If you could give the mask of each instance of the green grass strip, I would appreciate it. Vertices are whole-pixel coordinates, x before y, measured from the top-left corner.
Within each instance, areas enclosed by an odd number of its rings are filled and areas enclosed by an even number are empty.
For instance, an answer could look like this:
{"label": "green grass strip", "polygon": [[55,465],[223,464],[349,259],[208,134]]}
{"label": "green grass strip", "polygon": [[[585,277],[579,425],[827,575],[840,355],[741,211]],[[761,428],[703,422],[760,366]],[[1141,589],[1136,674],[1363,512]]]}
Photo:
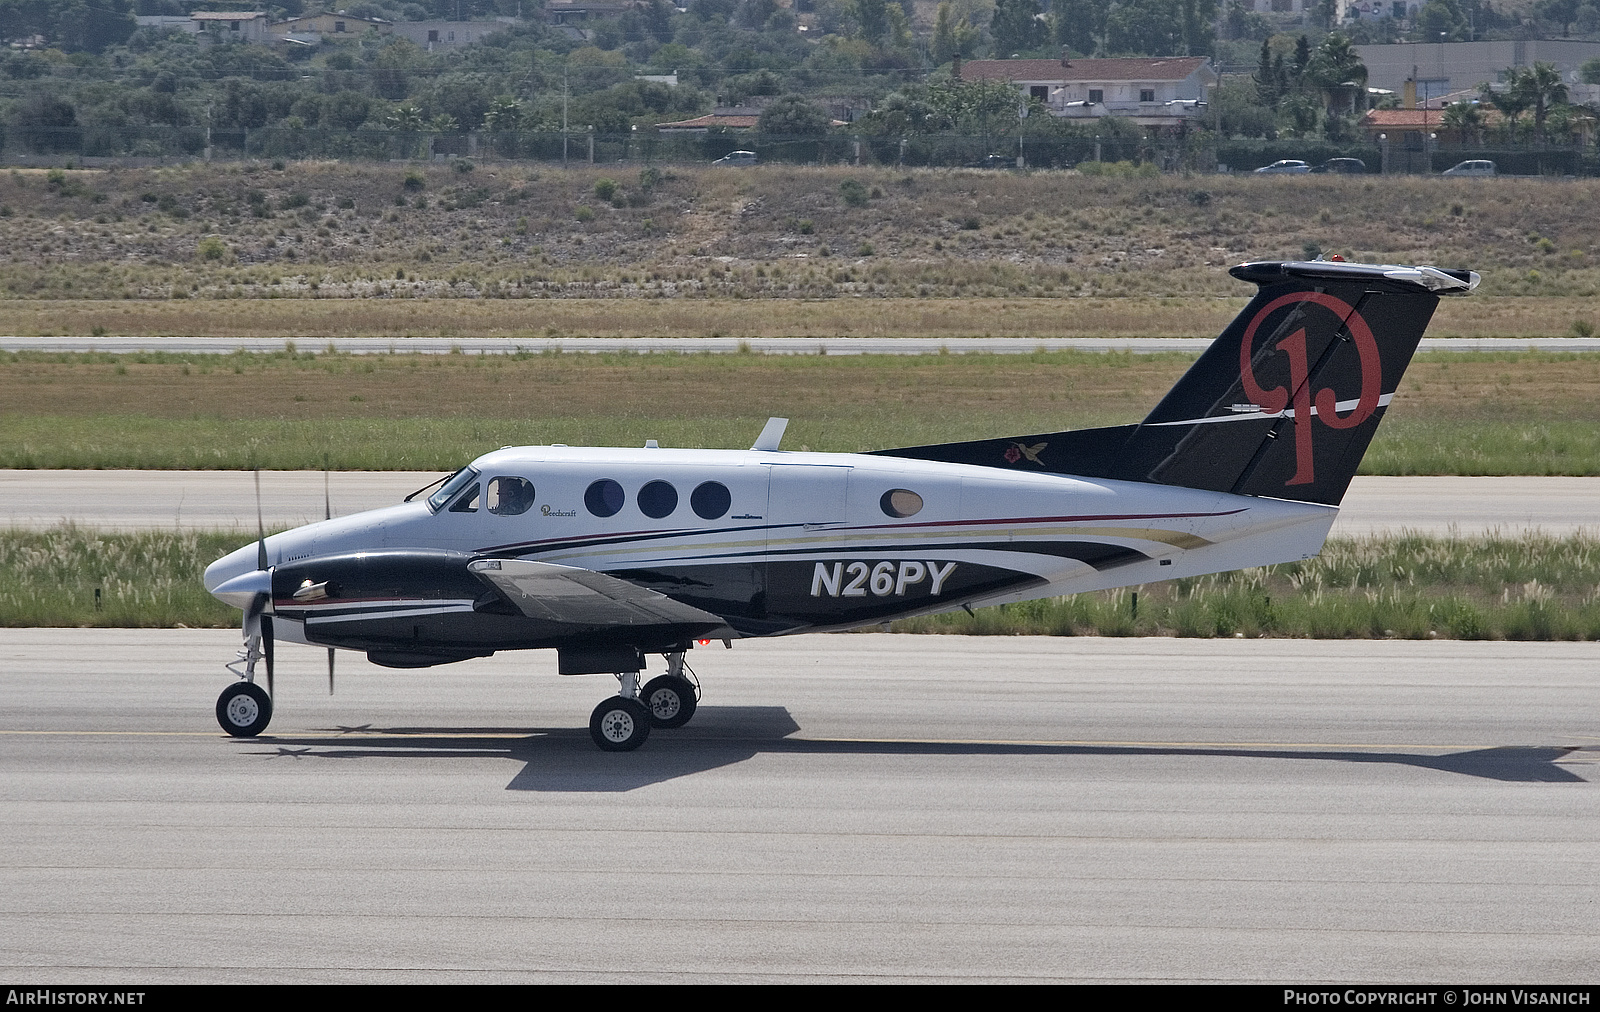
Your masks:
{"label": "green grass strip", "polygon": [[[1600,538],[1529,535],[1513,538],[1435,538],[1416,536],[1330,540],[1322,554],[1309,561],[1107,591],[895,622],[894,631],[986,635],[1099,635],[1122,636],[1600,640]],[[205,565],[242,544],[240,534],[171,532],[113,533],[70,526],[42,531],[0,531],[0,627],[233,627],[240,615],[204,593],[200,580]]]}

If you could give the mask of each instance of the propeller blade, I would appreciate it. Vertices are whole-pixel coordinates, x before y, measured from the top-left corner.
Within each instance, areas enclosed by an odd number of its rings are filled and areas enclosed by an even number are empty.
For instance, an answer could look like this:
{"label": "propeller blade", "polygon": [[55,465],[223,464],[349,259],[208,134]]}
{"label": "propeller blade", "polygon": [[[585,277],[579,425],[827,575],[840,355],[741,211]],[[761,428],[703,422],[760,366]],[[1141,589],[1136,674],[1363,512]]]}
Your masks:
{"label": "propeller blade", "polygon": [[268,557],[265,545],[264,524],[262,512],[260,486],[260,470],[258,465],[254,470],[255,491],[258,516],[258,569],[264,571],[269,569]]}
{"label": "propeller blade", "polygon": [[331,519],[331,504],[329,466],[329,455],[324,453],[325,500],[325,519]]}
{"label": "propeller blade", "polygon": [[266,666],[267,680],[269,696],[275,699],[274,680],[274,642],[271,615],[262,615],[260,619],[263,651]]}
{"label": "propeller blade", "polygon": [[330,647],[327,651],[328,659],[328,673],[329,695],[334,695],[334,681],[335,649]]}

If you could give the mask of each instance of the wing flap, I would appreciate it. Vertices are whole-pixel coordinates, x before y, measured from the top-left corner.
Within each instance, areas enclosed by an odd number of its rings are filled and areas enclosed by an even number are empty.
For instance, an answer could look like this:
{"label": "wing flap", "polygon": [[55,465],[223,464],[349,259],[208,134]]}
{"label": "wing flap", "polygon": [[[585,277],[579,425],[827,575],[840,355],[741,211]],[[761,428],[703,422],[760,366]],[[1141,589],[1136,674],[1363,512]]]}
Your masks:
{"label": "wing flap", "polygon": [[722,624],[722,618],[653,591],[592,570],[524,560],[492,559],[470,562],[468,569],[500,590],[528,617],[567,624],[602,625]]}

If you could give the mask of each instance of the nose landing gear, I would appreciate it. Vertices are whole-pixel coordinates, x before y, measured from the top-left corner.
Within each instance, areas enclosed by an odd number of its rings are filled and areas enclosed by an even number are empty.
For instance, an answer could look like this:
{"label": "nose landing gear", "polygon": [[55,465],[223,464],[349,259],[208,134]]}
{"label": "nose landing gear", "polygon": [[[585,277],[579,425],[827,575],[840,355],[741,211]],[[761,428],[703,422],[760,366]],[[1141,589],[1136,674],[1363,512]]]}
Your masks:
{"label": "nose landing gear", "polygon": [[216,706],[217,718],[222,730],[235,737],[246,738],[255,737],[265,730],[272,716],[272,701],[268,693],[256,683],[242,681],[228,685],[219,696]]}

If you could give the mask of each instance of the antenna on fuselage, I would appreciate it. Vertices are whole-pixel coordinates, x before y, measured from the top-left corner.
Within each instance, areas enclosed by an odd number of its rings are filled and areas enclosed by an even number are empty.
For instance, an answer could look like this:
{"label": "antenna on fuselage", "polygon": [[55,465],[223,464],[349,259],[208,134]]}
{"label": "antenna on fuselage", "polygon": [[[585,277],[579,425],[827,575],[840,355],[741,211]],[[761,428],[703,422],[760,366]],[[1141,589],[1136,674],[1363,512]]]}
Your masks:
{"label": "antenna on fuselage", "polygon": [[789,419],[776,417],[770,417],[751,449],[759,451],[777,451],[786,429]]}

